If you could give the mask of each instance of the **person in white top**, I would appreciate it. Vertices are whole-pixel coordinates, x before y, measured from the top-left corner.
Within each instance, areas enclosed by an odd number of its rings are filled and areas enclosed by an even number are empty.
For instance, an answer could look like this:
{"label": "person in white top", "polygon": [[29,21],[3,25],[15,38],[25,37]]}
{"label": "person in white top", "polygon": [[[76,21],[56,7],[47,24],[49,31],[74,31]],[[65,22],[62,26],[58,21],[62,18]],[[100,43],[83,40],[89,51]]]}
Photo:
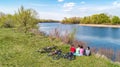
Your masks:
{"label": "person in white top", "polygon": [[90,56],[91,54],[90,48],[89,45],[85,51],[85,55],[87,56]]}
{"label": "person in white top", "polygon": [[75,51],[74,55],[79,56],[80,56],[80,45],[79,44],[77,48],[76,49],[76,53]]}

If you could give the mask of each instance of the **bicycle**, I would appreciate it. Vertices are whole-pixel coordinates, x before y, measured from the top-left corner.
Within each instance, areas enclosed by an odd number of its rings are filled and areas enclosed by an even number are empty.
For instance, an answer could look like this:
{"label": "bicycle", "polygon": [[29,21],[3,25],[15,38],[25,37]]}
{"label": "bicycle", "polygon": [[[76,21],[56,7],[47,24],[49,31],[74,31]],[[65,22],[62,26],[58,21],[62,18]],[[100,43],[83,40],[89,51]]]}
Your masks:
{"label": "bicycle", "polygon": [[70,60],[74,60],[75,59],[75,55],[72,54],[74,53],[69,52],[65,54],[64,53],[64,58]]}
{"label": "bicycle", "polygon": [[62,56],[62,51],[61,50],[57,50],[56,55],[55,54],[52,58],[54,59],[52,60],[57,60],[61,58],[63,55]]}
{"label": "bicycle", "polygon": [[41,49],[37,50],[37,52],[44,53],[50,53],[52,50],[57,48],[57,46],[48,46],[50,47],[45,47]]}
{"label": "bicycle", "polygon": [[61,58],[67,59],[70,60],[74,60],[75,58],[75,56],[71,53],[69,52],[65,54],[64,54],[61,52],[63,51],[57,53],[57,54],[53,56],[53,60],[57,60]]}

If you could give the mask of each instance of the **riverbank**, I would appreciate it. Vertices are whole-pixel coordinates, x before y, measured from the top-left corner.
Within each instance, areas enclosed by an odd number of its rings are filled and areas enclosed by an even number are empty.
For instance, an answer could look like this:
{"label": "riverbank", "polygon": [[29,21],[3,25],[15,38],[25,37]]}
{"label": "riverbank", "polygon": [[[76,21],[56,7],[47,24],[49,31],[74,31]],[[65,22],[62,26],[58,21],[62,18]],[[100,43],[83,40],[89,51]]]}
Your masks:
{"label": "riverbank", "polygon": [[98,27],[107,27],[116,28],[120,28],[120,25],[109,25],[97,24],[78,24],[81,26],[85,26]]}
{"label": "riverbank", "polygon": [[59,40],[55,39],[56,40],[50,40],[49,37],[48,37],[41,35],[34,35],[30,33],[26,34],[25,33],[17,32],[12,29],[8,29],[4,28],[5,29],[0,29],[0,67],[120,67],[120,65],[116,64],[117,63],[112,62],[109,60],[101,57],[97,57],[94,55],[88,57],[84,56],[80,57],[76,57],[76,60],[71,61],[63,59],[57,60],[53,60],[52,57],[49,57],[45,54],[41,54],[37,52],[36,51],[41,48],[48,46],[55,45],[62,49],[64,52],[68,52],[69,50],[69,45],[67,45],[63,43]]}

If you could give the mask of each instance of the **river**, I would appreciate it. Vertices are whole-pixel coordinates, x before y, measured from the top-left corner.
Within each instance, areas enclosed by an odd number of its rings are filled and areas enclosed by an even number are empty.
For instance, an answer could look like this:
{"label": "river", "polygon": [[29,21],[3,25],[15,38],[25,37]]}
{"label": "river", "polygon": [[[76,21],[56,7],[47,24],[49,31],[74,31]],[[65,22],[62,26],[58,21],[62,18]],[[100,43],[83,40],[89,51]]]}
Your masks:
{"label": "river", "polygon": [[95,27],[85,26],[81,26],[77,24],[68,24],[54,23],[39,23],[39,30],[45,32],[46,34],[50,34],[48,33],[56,28],[60,30],[61,34],[65,34],[66,29],[69,33],[70,32],[74,30],[72,29],[76,29],[76,36],[75,38],[81,41],[83,41],[87,43],[87,45],[89,45],[91,47],[101,48],[105,48],[112,49],[116,51],[116,50],[120,50],[120,28],[113,28],[107,27],[109,28],[104,27],[106,28],[100,27]]}

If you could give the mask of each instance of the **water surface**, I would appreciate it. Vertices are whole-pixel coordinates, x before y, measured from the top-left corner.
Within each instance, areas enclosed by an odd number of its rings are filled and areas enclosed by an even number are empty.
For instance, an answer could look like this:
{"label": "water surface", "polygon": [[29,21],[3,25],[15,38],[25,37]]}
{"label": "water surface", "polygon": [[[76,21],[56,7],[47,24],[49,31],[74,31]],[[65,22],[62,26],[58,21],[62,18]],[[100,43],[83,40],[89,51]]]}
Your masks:
{"label": "water surface", "polygon": [[117,50],[120,50],[120,28],[113,28],[107,27],[109,28],[104,27],[106,28],[100,27],[93,27],[85,26],[81,26],[77,24],[68,24],[54,23],[41,23],[40,22],[39,27],[40,25],[39,30],[45,32],[46,34],[50,34],[48,33],[56,28],[60,30],[61,34],[65,34],[66,30],[69,32],[73,31],[73,29],[76,29],[76,39],[86,42],[88,46],[89,45],[90,47],[105,48]]}

